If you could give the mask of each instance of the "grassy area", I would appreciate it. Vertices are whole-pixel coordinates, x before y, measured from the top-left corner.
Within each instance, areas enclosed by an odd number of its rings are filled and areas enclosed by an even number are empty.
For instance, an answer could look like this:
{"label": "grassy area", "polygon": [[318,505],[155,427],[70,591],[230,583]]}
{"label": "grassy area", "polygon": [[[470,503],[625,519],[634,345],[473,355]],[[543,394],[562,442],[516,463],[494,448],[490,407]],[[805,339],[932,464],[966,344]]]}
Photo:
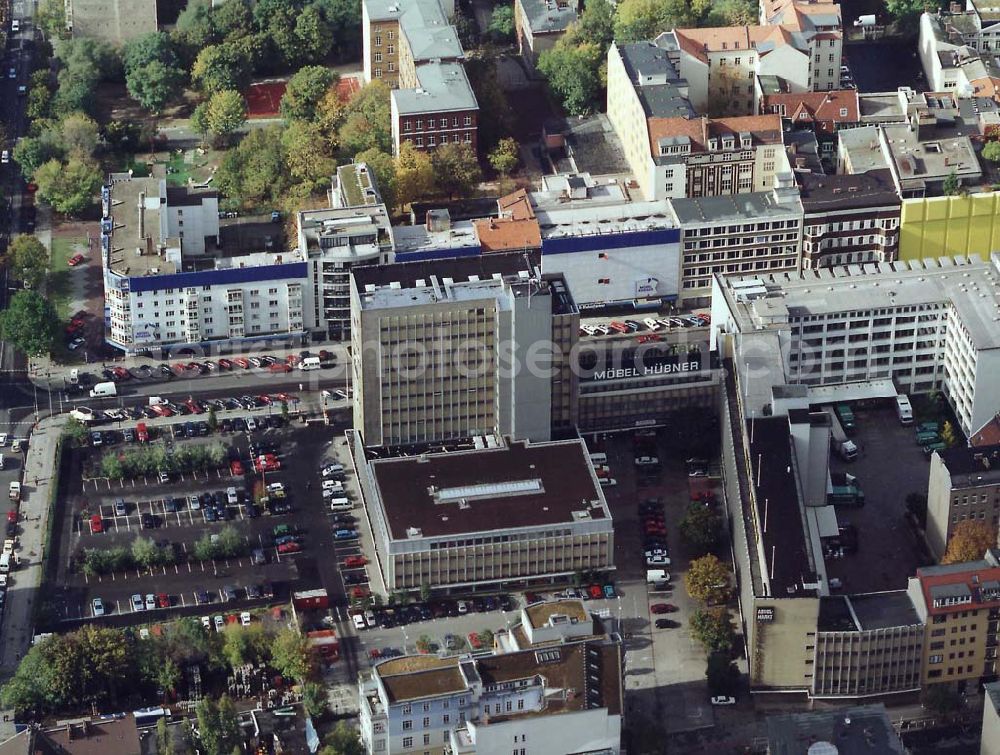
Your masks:
{"label": "grassy area", "polygon": [[86,245],[86,240],[82,238],[53,238],[51,245],[51,272],[48,284],[48,291],[49,297],[57,311],[61,320],[68,320],[71,314],[72,294],[72,283],[71,279],[72,269],[68,264],[68,259],[74,255],[74,245]]}

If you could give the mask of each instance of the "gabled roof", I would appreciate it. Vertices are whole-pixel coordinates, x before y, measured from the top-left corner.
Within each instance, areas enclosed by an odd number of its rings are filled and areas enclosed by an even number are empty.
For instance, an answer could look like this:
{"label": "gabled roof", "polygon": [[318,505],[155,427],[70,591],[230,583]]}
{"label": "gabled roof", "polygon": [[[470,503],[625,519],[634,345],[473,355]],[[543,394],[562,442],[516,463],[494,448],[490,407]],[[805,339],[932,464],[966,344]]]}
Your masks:
{"label": "gabled roof", "polygon": [[[983,607],[1000,607],[1000,569],[984,560],[945,566],[918,568],[916,577],[919,581],[927,613],[931,615],[952,613],[957,610],[972,610]],[[960,599],[969,597],[970,602],[935,607],[934,602],[937,599],[947,603],[949,599]]]}
{"label": "gabled roof", "polygon": [[692,153],[707,151],[709,138],[733,134],[750,133],[755,146],[761,144],[782,144],[781,118],[776,115],[756,115],[711,119],[704,117],[692,119],[682,118],[647,118],[650,141],[651,155],[660,156],[659,141],[666,138],[677,138],[690,140]]}
{"label": "gabled roof", "polygon": [[1000,413],[990,420],[971,436],[970,440],[970,444],[975,447],[979,447],[1000,444]]}
{"label": "gabled roof", "polygon": [[857,90],[836,90],[823,92],[806,92],[767,94],[763,100],[763,106],[766,111],[774,111],[775,106],[784,106],[784,116],[795,123],[809,123],[830,124],[857,123],[860,118],[860,111]]}

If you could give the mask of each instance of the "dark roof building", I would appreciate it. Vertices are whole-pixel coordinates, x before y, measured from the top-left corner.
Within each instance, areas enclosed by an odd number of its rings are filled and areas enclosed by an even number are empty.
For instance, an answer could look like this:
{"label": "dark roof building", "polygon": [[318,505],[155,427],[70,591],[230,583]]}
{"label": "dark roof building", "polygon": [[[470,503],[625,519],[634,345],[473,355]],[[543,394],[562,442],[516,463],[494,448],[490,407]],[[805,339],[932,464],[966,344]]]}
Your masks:
{"label": "dark roof building", "polygon": [[[767,742],[769,755],[793,755],[837,753],[841,755],[869,755],[874,752],[883,755],[903,755],[906,751],[889,718],[884,705],[878,704],[832,710],[774,715],[767,717]],[[827,748],[821,748],[819,743],[828,743]]]}

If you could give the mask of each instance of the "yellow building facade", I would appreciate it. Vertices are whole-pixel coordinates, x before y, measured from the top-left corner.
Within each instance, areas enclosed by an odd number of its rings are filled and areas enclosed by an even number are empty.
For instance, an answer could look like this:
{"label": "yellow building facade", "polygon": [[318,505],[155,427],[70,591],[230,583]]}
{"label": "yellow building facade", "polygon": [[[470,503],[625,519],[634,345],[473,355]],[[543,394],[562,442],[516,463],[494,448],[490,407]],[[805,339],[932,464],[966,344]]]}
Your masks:
{"label": "yellow building facade", "polygon": [[1000,191],[972,195],[913,199],[906,199],[902,201],[899,249],[899,260],[915,260],[935,257],[961,255],[977,255],[986,260],[992,251],[1000,250]]}

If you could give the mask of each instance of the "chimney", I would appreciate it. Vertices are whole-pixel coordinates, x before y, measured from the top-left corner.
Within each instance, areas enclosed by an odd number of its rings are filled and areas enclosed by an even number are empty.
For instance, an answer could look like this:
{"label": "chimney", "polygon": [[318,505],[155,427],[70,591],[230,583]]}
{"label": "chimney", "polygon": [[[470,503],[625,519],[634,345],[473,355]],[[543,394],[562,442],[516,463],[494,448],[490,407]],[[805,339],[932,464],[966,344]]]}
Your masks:
{"label": "chimney", "polygon": [[145,193],[144,191],[139,194],[138,215],[138,221],[139,225],[138,230],[139,236],[141,239],[144,235],[144,217],[145,197]]}

